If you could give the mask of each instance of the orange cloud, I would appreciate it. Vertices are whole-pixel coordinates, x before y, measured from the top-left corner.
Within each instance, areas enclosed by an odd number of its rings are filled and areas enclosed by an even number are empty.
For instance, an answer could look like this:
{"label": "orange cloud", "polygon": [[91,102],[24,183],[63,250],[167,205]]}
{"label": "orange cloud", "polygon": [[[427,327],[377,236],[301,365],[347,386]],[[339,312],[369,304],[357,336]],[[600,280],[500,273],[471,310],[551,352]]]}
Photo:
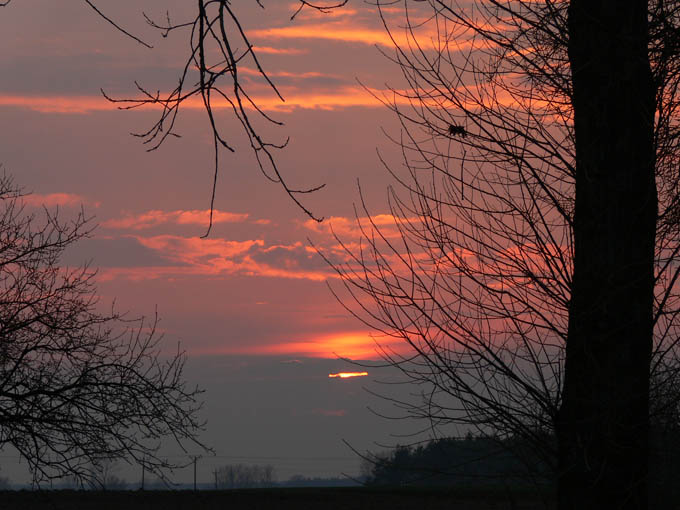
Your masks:
{"label": "orange cloud", "polygon": [[318,281],[322,281],[335,276],[313,250],[309,250],[299,242],[291,245],[281,245],[265,246],[264,240],[231,241],[223,239],[203,239],[196,237],[184,237],[173,235],[159,235],[149,237],[133,236],[141,245],[156,252],[171,263],[167,265],[151,267],[121,267],[100,269],[99,277],[104,280],[123,278],[135,281],[148,279],[171,278],[191,275],[216,276],[236,274],[250,276],[303,279]]}
{"label": "orange cloud", "polygon": [[[209,222],[210,210],[179,210],[173,211],[152,210],[136,215],[129,215],[123,218],[108,220],[102,223],[102,226],[113,229],[122,229],[141,230],[150,228],[169,223],[180,225],[199,225],[207,227]],[[232,213],[218,210],[214,210],[212,219],[213,224],[224,223],[236,223],[246,221],[249,216],[247,213]]]}
{"label": "orange cloud", "polygon": [[264,54],[287,55],[296,55],[305,54],[309,51],[305,49],[291,48],[277,48],[266,46],[253,46],[253,51],[257,54]]}
{"label": "orange cloud", "polygon": [[[275,95],[251,95],[251,99],[261,110],[284,112],[293,110],[297,108],[331,110],[349,107],[381,107],[382,103],[373,96],[392,98],[392,91],[373,89],[366,90],[359,86],[337,88],[328,92],[320,92],[300,90],[284,91],[284,103]],[[0,95],[0,107],[4,106],[24,108],[43,113],[80,114],[115,110],[120,106],[133,103],[112,104],[102,97],[96,96],[39,96]],[[182,109],[204,109],[204,104],[198,97],[192,97],[182,102]],[[212,108],[216,110],[233,108],[231,104],[225,100],[213,99]],[[397,97],[397,104],[408,104],[405,99]],[[249,102],[244,101],[243,106],[247,109],[253,109]],[[148,105],[142,108],[150,109],[155,107]]]}
{"label": "orange cloud", "polygon": [[[392,21],[387,22],[391,25],[389,34],[382,25],[371,27],[358,25],[354,19],[349,17],[333,22],[326,21],[319,23],[296,24],[282,27],[273,27],[254,30],[249,33],[249,37],[274,40],[288,39],[293,40],[307,40],[312,39],[334,41],[344,43],[354,43],[374,46],[378,45],[391,48],[396,44],[401,48],[415,47],[431,50],[440,50],[442,46],[442,27],[427,21],[431,21],[431,15],[423,16],[410,16],[410,28],[404,28],[403,13]],[[454,34],[449,27],[449,32],[446,36],[447,48],[451,51],[460,51],[481,46],[474,38],[472,32],[466,33],[460,30]]]}
{"label": "orange cloud", "polygon": [[[266,73],[268,77],[272,78],[279,77],[289,77],[301,79],[307,79],[325,77],[337,77],[337,75],[326,74],[314,71],[296,73],[285,71],[267,71]],[[238,71],[242,74],[261,77],[263,72],[257,69],[244,66],[240,66]]]}
{"label": "orange cloud", "polygon": [[352,42],[371,45],[380,44],[384,46],[391,46],[392,42],[389,36],[384,30],[376,29],[351,27],[351,25],[342,23],[324,23],[320,24],[294,25],[284,27],[278,27],[261,29],[250,32],[253,38],[259,37],[265,39],[318,39],[333,40],[345,42]]}
{"label": "orange cloud", "polygon": [[[385,105],[424,106],[433,110],[445,109],[451,110],[457,107],[449,101],[448,96],[437,93],[430,96],[431,91],[417,93],[411,90],[366,88],[352,85],[338,87],[324,91],[311,90],[303,87],[279,87],[285,101],[273,94],[265,93],[261,95],[251,93],[250,98],[260,110],[272,112],[288,112],[298,109],[335,110],[352,107],[381,108]],[[36,96],[0,95],[0,106],[25,108],[42,113],[81,114],[115,110],[120,107],[135,105],[135,98],[124,98],[129,102],[114,104],[99,96]],[[475,84],[468,90],[461,88],[457,89],[460,100],[471,110],[480,109],[482,104],[486,106],[517,107],[518,102],[527,102],[525,98],[502,91],[490,97],[480,92],[480,86]],[[203,110],[205,105],[199,97],[194,96],[183,101],[182,109]],[[313,72],[297,74],[280,72],[267,74],[275,80],[277,75],[305,78],[329,76]],[[214,110],[233,109],[233,105],[226,100],[215,97],[211,102],[211,106]],[[552,113],[549,102],[539,99],[531,99],[532,110],[546,109],[547,113]],[[146,105],[139,108],[147,109],[162,108],[162,105]],[[247,101],[243,101],[243,108],[251,110],[255,108]]]}
{"label": "orange cloud", "polygon": [[398,225],[405,223],[410,220],[396,217],[391,214],[377,214],[370,217],[351,218],[332,216],[322,223],[311,220],[305,221],[303,225],[307,229],[320,234],[330,235],[335,234],[344,242],[352,242],[362,236],[361,226],[366,233],[370,232],[373,224],[380,229],[381,234],[387,238],[396,238],[400,237]]}
{"label": "orange cloud", "polygon": [[264,240],[231,241],[220,239],[203,239],[196,237],[187,238],[173,235],[160,235],[149,237],[136,237],[137,241],[144,246],[162,253],[169,258],[185,264],[204,268],[210,274],[219,272],[233,264],[230,259],[245,254],[254,246],[264,246]]}
{"label": "orange cloud", "polygon": [[[284,98],[283,102],[277,97],[272,95],[256,96],[252,100],[263,110],[268,111],[287,112],[298,109],[334,110],[351,107],[366,107],[370,108],[383,107],[383,103],[379,98],[385,98],[388,103],[409,104],[405,98],[399,96],[395,97],[391,91],[368,88],[368,90],[358,86],[346,86],[327,91],[310,91],[289,87],[281,90]],[[217,108],[232,108],[228,103],[216,101],[212,105]],[[197,107],[202,107],[202,103],[197,103]]]}
{"label": "orange cloud", "polygon": [[66,96],[0,95],[0,106],[7,106],[24,108],[43,113],[80,114],[89,113],[95,111],[110,111],[116,109],[116,106],[107,101],[103,96]]}
{"label": "orange cloud", "polygon": [[353,332],[335,333],[316,337],[308,340],[283,341],[274,345],[256,347],[250,352],[254,354],[275,355],[287,355],[308,357],[329,358],[345,357],[351,359],[380,359],[374,339],[367,331]]}

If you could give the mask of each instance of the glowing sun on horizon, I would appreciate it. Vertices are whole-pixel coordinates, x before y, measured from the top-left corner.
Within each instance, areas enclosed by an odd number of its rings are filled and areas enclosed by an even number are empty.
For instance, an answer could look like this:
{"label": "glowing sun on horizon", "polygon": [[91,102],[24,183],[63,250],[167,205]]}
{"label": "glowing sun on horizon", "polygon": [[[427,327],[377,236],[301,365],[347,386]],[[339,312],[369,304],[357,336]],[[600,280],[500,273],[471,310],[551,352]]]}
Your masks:
{"label": "glowing sun on horizon", "polygon": [[343,379],[347,378],[358,377],[368,376],[368,372],[363,371],[365,372],[347,372],[331,373],[327,376],[330,378],[339,378]]}

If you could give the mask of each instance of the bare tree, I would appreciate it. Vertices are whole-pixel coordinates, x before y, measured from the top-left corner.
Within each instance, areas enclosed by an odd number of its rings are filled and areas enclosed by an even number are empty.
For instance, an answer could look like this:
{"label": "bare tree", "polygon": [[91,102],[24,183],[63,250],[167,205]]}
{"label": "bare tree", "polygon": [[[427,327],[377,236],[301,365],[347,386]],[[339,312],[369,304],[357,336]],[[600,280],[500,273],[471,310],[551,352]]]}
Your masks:
{"label": "bare tree", "polygon": [[0,490],[7,490],[11,489],[11,483],[9,478],[4,476],[0,476]]}
{"label": "bare tree", "polygon": [[218,467],[214,472],[215,489],[259,488],[273,487],[275,481],[274,467],[271,465],[254,465],[235,464]]}
{"label": "bare tree", "polygon": [[180,445],[202,446],[195,437],[203,425],[198,417],[200,389],[188,387],[182,375],[185,359],[184,352],[162,353],[161,337],[155,332],[156,320],[148,324],[141,319],[127,319],[114,310],[106,314],[99,312],[93,271],[86,267],[63,267],[59,261],[64,250],[88,235],[92,228],[83,213],[63,223],[55,214],[45,210],[43,215],[27,213],[21,194],[8,176],[0,179],[0,447],[12,446],[26,459],[36,481],[73,475],[88,482],[95,479],[91,466],[120,459],[144,465],[147,470],[159,473],[173,464],[159,456],[160,441],[167,435]]}
{"label": "bare tree", "polygon": [[128,488],[128,484],[125,479],[119,477],[116,473],[119,467],[116,462],[108,459],[102,459],[92,466],[93,479],[89,482],[93,489],[100,490],[124,490]]}
{"label": "bare tree", "polygon": [[[334,263],[348,293],[338,296],[353,313],[385,337],[402,339],[411,349],[406,355],[382,346],[380,354],[422,390],[415,400],[395,402],[411,416],[429,420],[433,430],[444,424],[460,424],[502,437],[517,436],[531,441],[558,475],[560,508],[641,508],[646,506],[647,445],[649,380],[653,379],[652,395],[667,395],[677,375],[678,307],[678,98],[678,2],[587,3],[571,2],[473,2],[470,7],[442,0],[403,3],[405,33],[390,57],[401,67],[407,86],[393,89],[396,101],[385,101],[401,121],[401,135],[393,139],[403,153],[403,172],[384,162],[397,184],[388,193],[397,235],[376,226],[363,203],[360,250],[347,247],[348,263]],[[677,394],[650,412],[677,407]]]}

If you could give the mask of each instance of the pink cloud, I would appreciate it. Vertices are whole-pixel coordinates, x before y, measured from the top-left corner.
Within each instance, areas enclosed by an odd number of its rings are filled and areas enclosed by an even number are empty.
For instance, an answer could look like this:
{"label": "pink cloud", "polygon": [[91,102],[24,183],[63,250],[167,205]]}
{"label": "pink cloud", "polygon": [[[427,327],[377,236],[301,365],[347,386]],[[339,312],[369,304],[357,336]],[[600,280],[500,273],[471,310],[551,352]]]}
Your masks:
{"label": "pink cloud", "polygon": [[203,239],[196,237],[187,238],[173,235],[160,235],[151,237],[136,237],[139,243],[148,248],[161,252],[167,257],[191,266],[204,267],[208,273],[218,272],[233,263],[230,259],[246,254],[254,246],[264,246],[264,240],[231,241],[220,239]]}
{"label": "pink cloud", "polygon": [[[151,210],[149,211],[135,215],[129,215],[123,218],[108,220],[102,223],[102,226],[113,229],[120,229],[141,230],[150,228],[165,224],[190,225],[199,225],[207,227],[209,222],[210,210],[181,210],[171,211]],[[224,223],[237,223],[246,221],[250,215],[243,213],[233,213],[215,210],[212,218],[213,224]]]}
{"label": "pink cloud", "polygon": [[[409,219],[398,218],[390,214],[377,214],[370,217],[363,217],[355,218],[334,216],[321,223],[312,220],[308,220],[304,222],[303,226],[307,229],[319,234],[323,234],[329,236],[335,234],[344,242],[349,243],[358,239],[362,236],[362,226],[366,234],[370,232],[373,224],[379,228],[382,235],[387,238],[395,238],[400,236],[398,225],[409,221]],[[419,221],[415,217],[413,221]]]}
{"label": "pink cloud", "polygon": [[191,275],[217,276],[236,275],[282,278],[305,279],[315,281],[323,281],[330,277],[334,277],[332,270],[322,261],[314,251],[298,242],[291,245],[279,245],[265,246],[264,240],[231,241],[223,239],[204,239],[196,237],[184,237],[173,235],[159,235],[150,237],[138,236],[133,237],[145,248],[155,251],[165,259],[171,261],[169,265],[147,267],[115,267],[102,269],[99,273],[101,279],[108,280],[123,278],[136,281],[147,279],[172,278]]}
{"label": "pink cloud", "polygon": [[[395,102],[399,104],[409,104],[408,100],[400,95],[394,96],[391,90],[370,89],[368,91],[358,85],[338,87],[329,91],[321,92],[302,88],[280,87],[284,97],[284,103],[277,95],[265,93],[263,95],[251,94],[251,98],[258,108],[265,111],[287,112],[297,108],[306,109],[335,110],[350,107],[380,107],[384,105],[377,97],[386,98],[386,102]],[[119,105],[115,105],[100,96],[40,96],[0,95],[0,107],[5,106],[24,108],[43,113],[78,114],[86,114],[98,111],[109,111],[117,109]],[[201,98],[193,96],[182,103],[182,109],[201,110],[205,108]],[[214,98],[211,105],[214,110],[233,109],[233,105],[224,99]],[[303,74],[295,76],[310,78],[319,73]],[[246,109],[254,109],[250,102],[243,102]],[[146,105],[141,109],[155,109],[154,105]],[[268,73],[276,79],[275,73]],[[134,97],[130,103],[123,104],[134,104]]]}
{"label": "pink cloud", "polygon": [[42,96],[11,94],[0,95],[0,106],[7,106],[25,108],[43,113],[82,114],[98,111],[108,111],[115,110],[116,106],[112,104],[101,96]]}
{"label": "pink cloud", "polygon": [[96,207],[100,206],[99,202],[92,202],[80,195],[68,193],[59,193],[41,194],[34,193],[24,196],[22,199],[25,204],[34,207],[53,207],[57,206],[78,207],[85,203]]}

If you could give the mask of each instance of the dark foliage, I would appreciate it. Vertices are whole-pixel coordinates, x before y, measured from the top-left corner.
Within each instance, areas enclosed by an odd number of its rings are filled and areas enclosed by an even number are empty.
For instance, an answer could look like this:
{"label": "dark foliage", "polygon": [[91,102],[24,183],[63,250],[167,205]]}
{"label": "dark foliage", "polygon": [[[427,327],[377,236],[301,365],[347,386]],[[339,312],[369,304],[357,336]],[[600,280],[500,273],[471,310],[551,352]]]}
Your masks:
{"label": "dark foliage", "polygon": [[516,487],[550,483],[554,477],[548,466],[543,463],[533,455],[531,446],[520,440],[468,436],[464,438],[452,438],[440,439],[416,446],[399,446],[388,454],[379,454],[366,459],[369,464],[367,485],[411,486],[486,487],[511,486]]}

